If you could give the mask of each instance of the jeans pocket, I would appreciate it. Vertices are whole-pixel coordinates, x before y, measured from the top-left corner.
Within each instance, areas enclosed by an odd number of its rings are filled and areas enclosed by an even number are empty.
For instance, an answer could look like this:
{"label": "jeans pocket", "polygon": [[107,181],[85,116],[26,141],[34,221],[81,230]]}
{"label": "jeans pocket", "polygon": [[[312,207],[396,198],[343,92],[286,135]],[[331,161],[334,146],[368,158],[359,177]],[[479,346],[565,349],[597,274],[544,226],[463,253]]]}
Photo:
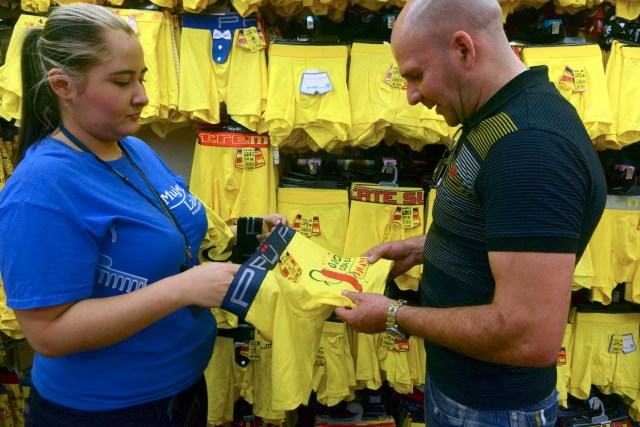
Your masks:
{"label": "jeans pocket", "polygon": [[[546,405],[537,410],[525,411],[510,411],[511,427],[552,427],[556,425],[558,413],[558,405],[557,394],[554,393],[555,399],[547,398],[545,401]],[[546,402],[546,401],[550,400],[550,402]]]}
{"label": "jeans pocket", "polygon": [[441,393],[430,384],[429,383],[428,407],[427,411],[430,411],[436,422],[440,425],[451,427],[461,427],[465,425],[466,420],[468,413],[468,408],[450,399]]}

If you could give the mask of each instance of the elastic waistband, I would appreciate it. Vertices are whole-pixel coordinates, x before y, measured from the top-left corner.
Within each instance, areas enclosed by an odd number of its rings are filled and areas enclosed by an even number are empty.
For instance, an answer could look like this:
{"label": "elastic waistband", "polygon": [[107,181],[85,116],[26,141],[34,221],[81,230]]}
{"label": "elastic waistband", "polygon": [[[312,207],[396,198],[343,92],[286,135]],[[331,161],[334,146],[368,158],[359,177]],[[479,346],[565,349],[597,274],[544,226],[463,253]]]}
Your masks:
{"label": "elastic waistband", "polygon": [[545,58],[563,58],[569,60],[576,58],[589,58],[593,57],[598,58],[601,62],[602,58],[601,48],[596,43],[591,45],[575,46],[541,47],[526,47],[523,51],[524,57]]}
{"label": "elastic waistband", "polygon": [[577,312],[575,322],[588,323],[595,323],[603,325],[606,324],[619,324],[636,323],[640,322],[640,313],[597,313]]}
{"label": "elastic waistband", "polygon": [[239,269],[230,286],[220,307],[238,316],[240,320],[244,320],[249,310],[268,271],[272,270],[278,263],[280,256],[291,241],[295,235],[295,231],[280,224],[278,224],[267,239],[263,244]]}
{"label": "elastic waistband", "polygon": [[278,188],[277,193],[277,199],[279,202],[303,205],[310,204],[314,205],[329,204],[343,204],[348,205],[349,200],[347,190],[319,189],[293,188]]}
{"label": "elastic waistband", "polygon": [[257,25],[257,21],[255,17],[242,17],[236,13],[232,13],[216,15],[211,15],[184,13],[182,20],[182,24],[183,28],[210,30],[227,30],[234,31],[237,29],[252,27]]}
{"label": "elastic waistband", "polygon": [[154,23],[161,24],[164,17],[163,12],[153,11],[147,11],[135,9],[130,9],[108,8],[110,10],[120,16],[126,18],[135,18],[136,22],[149,22]]}
{"label": "elastic waistband", "polygon": [[391,44],[384,44],[362,43],[353,43],[351,49],[352,54],[357,53],[373,54],[384,55],[391,55],[391,60],[395,63],[392,55]]}
{"label": "elastic waistband", "polygon": [[424,194],[424,190],[419,188],[397,187],[385,187],[368,184],[363,184],[353,183],[350,192],[350,199],[354,201],[390,205],[424,205],[425,201]]}
{"label": "elastic waistband", "polygon": [[272,43],[269,48],[269,55],[273,56],[301,58],[348,58],[348,46],[305,46],[278,44]]}
{"label": "elastic waistband", "polygon": [[219,132],[211,131],[198,131],[198,144],[205,146],[241,148],[267,148],[270,146],[268,134],[261,135],[255,133],[233,132],[229,132],[223,131]]}
{"label": "elastic waistband", "polygon": [[338,336],[346,334],[346,326],[344,322],[325,321],[323,325],[323,330],[321,334],[331,336]]}

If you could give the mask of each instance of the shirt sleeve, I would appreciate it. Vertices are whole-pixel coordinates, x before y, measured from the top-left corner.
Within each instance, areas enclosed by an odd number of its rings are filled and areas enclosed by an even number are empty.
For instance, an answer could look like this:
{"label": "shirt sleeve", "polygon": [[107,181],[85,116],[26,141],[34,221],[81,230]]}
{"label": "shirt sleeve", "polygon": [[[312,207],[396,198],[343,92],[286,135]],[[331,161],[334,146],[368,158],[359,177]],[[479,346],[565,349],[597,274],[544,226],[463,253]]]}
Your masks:
{"label": "shirt sleeve", "polygon": [[509,134],[493,145],[483,165],[476,184],[476,190],[483,205],[486,218],[486,242],[488,251],[503,251],[569,253],[577,252],[581,226],[585,208],[589,199],[590,176],[586,162],[577,147],[558,135],[535,129],[528,129]]}
{"label": "shirt sleeve", "polygon": [[7,297],[7,306],[14,309],[30,309],[72,302],[89,297],[92,291],[98,252],[95,242],[82,230],[82,226],[61,214],[45,208],[28,203],[22,202],[7,206],[0,213],[0,267]]}

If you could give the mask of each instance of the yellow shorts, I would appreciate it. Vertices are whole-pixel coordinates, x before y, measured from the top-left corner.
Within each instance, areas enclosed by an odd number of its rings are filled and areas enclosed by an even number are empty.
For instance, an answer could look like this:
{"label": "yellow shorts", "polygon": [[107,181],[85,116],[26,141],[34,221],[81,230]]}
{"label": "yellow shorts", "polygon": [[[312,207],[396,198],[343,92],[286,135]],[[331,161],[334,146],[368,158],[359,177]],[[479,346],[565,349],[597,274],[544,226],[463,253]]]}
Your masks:
{"label": "yellow shorts", "polygon": [[215,127],[198,130],[198,141],[195,147],[190,185],[190,191],[225,221],[233,222],[242,217],[260,216],[276,210],[275,194],[276,184],[276,173],[273,162],[273,156],[268,136],[244,131],[231,131],[222,126],[219,133]]}
{"label": "yellow shorts", "polygon": [[592,141],[597,144],[609,134],[613,121],[613,117],[608,96],[601,51],[598,45],[555,47],[527,47],[522,50],[522,59],[527,66],[548,65],[549,69],[549,78],[555,84],[559,91],[576,109],[587,130]]}
{"label": "yellow shorts", "polygon": [[623,395],[630,389],[637,390],[640,383],[640,352],[637,347],[639,343],[640,313],[610,314],[577,312],[574,327],[574,339],[570,378],[568,392],[579,399],[587,399],[590,394],[591,385],[601,386]]}
{"label": "yellow shorts", "polygon": [[[420,188],[398,187],[388,187],[364,183],[353,183],[350,190],[351,205],[349,215],[349,220],[344,252],[345,257],[360,256],[373,246],[390,241],[406,239],[423,235],[424,231],[424,191]],[[421,276],[422,265],[414,267],[401,276],[394,279],[400,290],[417,290]]]}
{"label": "yellow shorts", "polygon": [[215,343],[212,357],[204,373],[207,384],[208,396],[208,413],[207,422],[213,425],[221,425],[225,423],[233,421],[234,408],[234,404],[240,396],[240,389],[242,374],[242,368],[235,363],[234,342],[233,338],[221,337],[217,337]]}
{"label": "yellow shorts", "polygon": [[370,265],[365,258],[342,258],[327,251],[292,229],[278,225],[260,249],[240,268],[223,301],[222,308],[244,318],[273,341],[272,378],[279,380],[273,387],[272,409],[287,411],[307,403],[312,390],[314,366],[324,323],[336,306],[353,307],[353,302],[342,294],[343,290],[362,292],[382,293],[392,263],[385,259]]}
{"label": "yellow shorts", "polygon": [[606,207],[589,244],[591,251],[594,275],[592,285],[592,298],[596,301],[610,305],[613,291],[617,284],[622,282],[633,283],[640,280],[637,273],[640,256],[640,198],[608,195]]}
{"label": "yellow shorts", "polygon": [[618,139],[617,132],[617,125],[619,114],[619,107],[621,88],[622,83],[620,79],[622,72],[622,65],[623,61],[621,53],[622,44],[615,40],[613,40],[605,71],[605,75],[610,102],[612,114],[614,122],[604,140],[596,144],[596,149],[621,149]]}
{"label": "yellow shorts", "polygon": [[368,334],[356,332],[349,328],[350,341],[352,344],[352,352],[355,366],[356,386],[357,389],[369,389],[376,390],[381,387],[383,380],[378,357],[374,357],[377,353],[376,343],[381,334]]}
{"label": "yellow shorts", "polygon": [[349,196],[346,190],[292,188],[277,188],[277,212],[286,216],[289,220],[290,227],[297,231],[332,253],[343,254],[349,214]]}
{"label": "yellow shorts", "polygon": [[559,405],[565,408],[568,408],[567,400],[568,396],[567,389],[571,375],[571,363],[573,339],[573,330],[572,323],[567,323],[561,349],[560,349],[556,363],[557,371],[557,388],[559,395]]}
{"label": "yellow shorts", "polygon": [[7,120],[20,119],[22,106],[21,65],[21,53],[22,41],[28,30],[35,26],[43,26],[47,19],[38,16],[34,16],[23,13],[19,17],[14,27],[8,46],[4,65],[0,69],[0,116]]}
{"label": "yellow shorts", "polygon": [[271,44],[269,50],[269,87],[265,117],[272,144],[278,146],[332,150],[346,145],[351,122],[347,84],[347,66],[348,50],[347,46],[301,46],[278,44]]}
{"label": "yellow shorts", "polygon": [[[352,43],[349,78],[349,91],[352,119],[352,125],[350,135],[351,145],[369,147],[376,145],[385,137],[385,130],[394,131],[387,134],[386,142],[390,144],[396,141],[410,145],[413,150],[420,151],[425,144],[442,142],[448,134],[448,128],[443,117],[422,105],[410,106],[407,101],[406,86],[397,69],[397,65],[391,51],[391,46],[382,44]],[[389,135],[396,135],[392,139]]]}
{"label": "yellow shorts", "polygon": [[313,377],[313,389],[317,394],[317,401],[326,406],[333,406],[344,400],[353,400],[356,383],[354,365],[345,324],[341,322],[325,321],[323,327],[322,336],[316,358]]}
{"label": "yellow shorts", "polygon": [[407,394],[412,392],[415,386],[424,384],[426,373],[426,355],[423,339],[412,336],[407,340],[396,339],[385,334],[377,334],[377,355],[381,369],[384,377],[392,388],[401,394]]}
{"label": "yellow shorts", "polygon": [[633,46],[621,46],[620,51],[622,61],[621,68],[621,72],[618,76],[620,87],[620,95],[618,101],[617,132],[618,143],[622,147],[631,144],[640,140],[640,106],[637,101],[640,96],[640,81],[638,81],[638,75],[640,75],[640,48]]}
{"label": "yellow shorts", "polygon": [[581,289],[591,289],[592,287],[594,275],[593,264],[591,253],[590,243],[585,249],[580,260],[577,264],[574,273],[572,281],[572,292]]}
{"label": "yellow shorts", "polygon": [[285,419],[285,412],[273,409],[272,401],[273,391],[279,384],[279,379],[272,377],[272,343],[267,340],[256,330],[255,339],[251,342],[245,342],[243,351],[248,347],[249,356],[250,361],[246,368],[246,372],[242,379],[241,394],[244,399],[253,406],[253,413],[265,421],[279,426]]}
{"label": "yellow shorts", "polygon": [[266,58],[264,49],[253,52],[239,44],[241,32],[250,27],[259,28],[259,22],[253,17],[242,18],[236,13],[220,15],[197,15],[188,13],[183,15],[183,24],[180,43],[179,104],[179,111],[190,119],[213,124],[220,122],[220,103],[225,102],[227,112],[234,121],[255,132],[263,133],[267,130],[262,121],[262,114],[266,105],[267,83]]}

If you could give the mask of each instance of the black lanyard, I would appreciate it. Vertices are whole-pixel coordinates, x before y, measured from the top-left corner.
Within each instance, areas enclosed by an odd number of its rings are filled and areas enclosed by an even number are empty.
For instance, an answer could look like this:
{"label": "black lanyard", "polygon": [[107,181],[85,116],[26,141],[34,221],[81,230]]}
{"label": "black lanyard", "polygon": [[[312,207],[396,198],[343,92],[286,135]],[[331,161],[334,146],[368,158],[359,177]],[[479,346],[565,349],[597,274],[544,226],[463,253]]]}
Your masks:
{"label": "black lanyard", "polygon": [[60,122],[59,129],[64,135],[83,151],[93,154],[96,159],[110,170],[120,177],[123,182],[139,194],[153,206],[162,213],[167,215],[184,239],[185,245],[185,261],[181,266],[180,271],[185,271],[188,267],[193,257],[190,245],[186,234],[180,224],[161,198],[146,176],[130,156],[120,141],[117,142],[118,146],[128,161],[143,179],[159,203],[162,209],[144,192],[137,187],[123,174],[108,163],[96,155],[90,150],[66,128]]}

